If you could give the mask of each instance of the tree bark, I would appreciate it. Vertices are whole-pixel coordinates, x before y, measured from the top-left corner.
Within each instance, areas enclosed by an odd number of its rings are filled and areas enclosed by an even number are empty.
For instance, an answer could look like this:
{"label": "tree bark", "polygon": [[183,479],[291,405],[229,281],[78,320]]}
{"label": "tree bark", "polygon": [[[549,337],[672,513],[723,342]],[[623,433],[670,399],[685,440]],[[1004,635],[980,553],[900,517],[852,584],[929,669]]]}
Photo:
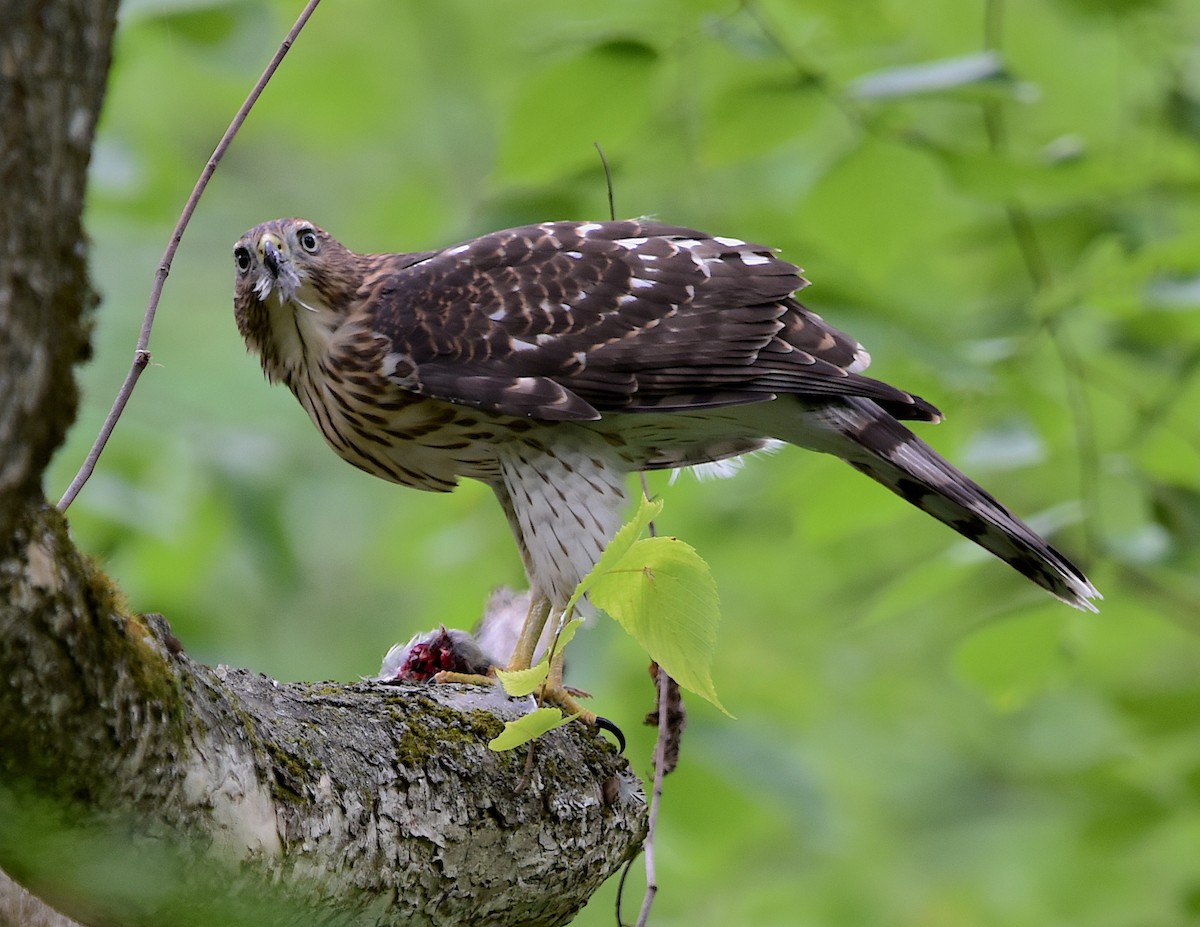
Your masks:
{"label": "tree bark", "polygon": [[7,537],[22,506],[38,493],[42,472],[74,417],[77,394],[72,369],[89,347],[84,318],[95,302],[87,280],[81,218],[87,166],[110,59],[117,0],[6,0],[0,14],[0,158],[0,537]]}
{"label": "tree bark", "polygon": [[281,684],[247,671],[198,665],[183,653],[163,618],[132,613],[113,584],[71,545],[65,520],[41,496],[41,473],[75,414],[74,364],[87,354],[87,315],[95,301],[87,281],[81,217],[87,163],[110,59],[116,0],[9,0],[0,11],[0,302],[0,830],[0,867],[85,923],[558,924],[567,922],[599,884],[639,849],[646,825],[640,787],[612,748],[582,725],[569,725],[538,740],[527,769],[525,750],[494,754],[485,743],[526,707],[494,691],[425,686]]}

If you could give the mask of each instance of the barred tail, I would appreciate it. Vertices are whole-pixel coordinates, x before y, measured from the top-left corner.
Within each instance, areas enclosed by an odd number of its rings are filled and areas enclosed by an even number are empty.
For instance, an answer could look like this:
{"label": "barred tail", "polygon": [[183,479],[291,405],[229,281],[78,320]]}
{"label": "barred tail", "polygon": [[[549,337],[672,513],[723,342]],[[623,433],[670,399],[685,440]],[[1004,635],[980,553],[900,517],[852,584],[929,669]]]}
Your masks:
{"label": "barred tail", "polygon": [[853,399],[845,405],[824,408],[819,414],[825,428],[833,427],[843,439],[836,446],[821,447],[846,459],[852,466],[985,549],[1064,602],[1083,611],[1098,611],[1092,600],[1103,598],[1083,572],[972,480],[965,476],[893,417],[870,401]]}

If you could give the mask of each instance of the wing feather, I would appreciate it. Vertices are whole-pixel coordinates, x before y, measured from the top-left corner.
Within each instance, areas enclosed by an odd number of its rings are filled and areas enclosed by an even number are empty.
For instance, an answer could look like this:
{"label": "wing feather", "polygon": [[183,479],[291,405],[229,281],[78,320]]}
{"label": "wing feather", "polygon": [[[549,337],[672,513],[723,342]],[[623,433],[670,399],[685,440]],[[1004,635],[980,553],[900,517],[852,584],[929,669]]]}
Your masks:
{"label": "wing feather", "polygon": [[594,419],[600,412],[706,408],[765,400],[784,394],[870,397],[899,418],[937,420],[938,410],[918,397],[860,374],[870,359],[860,345],[796,301],[792,294],[807,285],[798,268],[761,245],[709,236],[691,229],[632,220],[600,223],[549,223],[493,233],[397,267],[380,254],[360,293],[361,304],[372,307],[371,325],[416,368],[403,385],[426,395],[502,413],[550,419]]}

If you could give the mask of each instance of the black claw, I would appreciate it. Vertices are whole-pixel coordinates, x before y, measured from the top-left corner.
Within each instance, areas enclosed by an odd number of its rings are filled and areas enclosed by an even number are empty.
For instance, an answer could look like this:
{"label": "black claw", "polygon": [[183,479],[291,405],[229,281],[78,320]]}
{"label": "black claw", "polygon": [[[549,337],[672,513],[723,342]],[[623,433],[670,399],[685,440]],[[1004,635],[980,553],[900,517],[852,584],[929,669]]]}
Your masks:
{"label": "black claw", "polygon": [[617,725],[608,719],[600,716],[596,716],[595,723],[598,728],[613,734],[618,743],[618,753],[622,755],[626,747],[626,741],[622,731]]}

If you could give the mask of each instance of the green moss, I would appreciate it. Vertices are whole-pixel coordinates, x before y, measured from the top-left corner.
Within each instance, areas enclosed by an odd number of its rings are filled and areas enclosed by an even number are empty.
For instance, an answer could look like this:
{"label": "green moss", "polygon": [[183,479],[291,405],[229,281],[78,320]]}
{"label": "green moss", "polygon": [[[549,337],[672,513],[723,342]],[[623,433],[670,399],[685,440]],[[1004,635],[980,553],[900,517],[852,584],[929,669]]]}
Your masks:
{"label": "green moss", "polygon": [[[124,593],[102,569],[93,557],[84,556],[82,565],[85,571],[89,601],[97,614],[112,614],[121,616],[128,620],[140,620],[140,616],[130,609],[127,598]],[[148,632],[148,628],[143,624],[142,629]]]}
{"label": "green moss", "polygon": [[479,738],[490,740],[499,735],[504,730],[504,722],[494,714],[483,710],[473,710],[464,716],[471,728]]}
{"label": "green moss", "polygon": [[[98,695],[105,703],[97,715],[111,722],[71,732],[69,719],[57,719],[71,740],[59,754],[39,749],[42,734],[27,728],[15,734],[5,754],[5,778],[26,775],[36,780],[44,793],[87,799],[111,794],[121,786],[97,777],[105,765],[77,761],[93,752],[127,748],[117,738],[148,733],[152,739],[152,750],[161,755],[181,752],[188,731],[187,702],[182,682],[165,645],[159,646],[160,631],[131,610],[123,593],[97,564],[74,549],[65,518],[50,508],[28,512],[17,541],[26,548],[28,558],[38,557],[37,567],[54,571],[40,586],[33,610],[27,613],[29,641],[41,637],[36,645],[44,648],[52,640],[60,649],[61,659],[71,661],[78,670],[63,688],[64,697],[81,701],[91,711]],[[75,615],[80,619],[65,625],[63,615]],[[55,762],[55,756],[72,758],[72,762]],[[53,709],[37,708],[52,715]]]}
{"label": "green moss", "polygon": [[276,741],[260,742],[272,762],[271,788],[273,797],[280,802],[292,805],[308,802],[308,797],[303,790],[303,785],[306,780],[309,767],[297,759]]}
{"label": "green moss", "polygon": [[[150,626],[142,615],[131,610],[125,594],[92,558],[82,557],[79,564],[83,573],[85,600],[89,611],[95,618],[99,629],[110,629],[116,633],[104,634],[101,646],[108,652],[108,665],[128,672],[137,692],[141,693],[145,701],[158,705],[167,719],[167,729],[164,733],[174,741],[174,746],[182,747],[186,723],[185,702],[179,677],[167,654],[167,648],[157,629]],[[65,533],[66,526],[64,521],[59,527]],[[57,540],[70,544],[65,536]]]}
{"label": "green moss", "polygon": [[[92,558],[81,555],[79,563],[83,576],[85,599],[89,611],[97,620],[97,628],[112,628],[117,633],[105,635],[102,645],[109,653],[109,665],[127,670],[131,676],[137,691],[159,706],[167,717],[171,734],[178,744],[182,743],[185,719],[184,700],[178,676],[166,655],[166,646],[158,631],[147,623],[142,615],[132,610],[124,593]],[[48,525],[56,534],[55,542],[61,551],[71,549],[65,520],[57,522],[48,519]]]}
{"label": "green moss", "polygon": [[423,721],[407,716],[401,720],[401,725],[396,743],[395,758],[401,765],[409,767],[422,765],[436,752],[437,740],[435,733],[431,726]]}
{"label": "green moss", "polygon": [[409,711],[392,713],[392,717],[399,725],[399,734],[396,743],[396,759],[400,764],[411,767],[421,765],[437,754],[442,746],[449,743],[475,745],[491,739],[503,730],[503,722],[489,712],[478,709],[464,713],[429,699],[420,699],[421,712],[412,712],[413,700],[409,698],[404,700]]}

